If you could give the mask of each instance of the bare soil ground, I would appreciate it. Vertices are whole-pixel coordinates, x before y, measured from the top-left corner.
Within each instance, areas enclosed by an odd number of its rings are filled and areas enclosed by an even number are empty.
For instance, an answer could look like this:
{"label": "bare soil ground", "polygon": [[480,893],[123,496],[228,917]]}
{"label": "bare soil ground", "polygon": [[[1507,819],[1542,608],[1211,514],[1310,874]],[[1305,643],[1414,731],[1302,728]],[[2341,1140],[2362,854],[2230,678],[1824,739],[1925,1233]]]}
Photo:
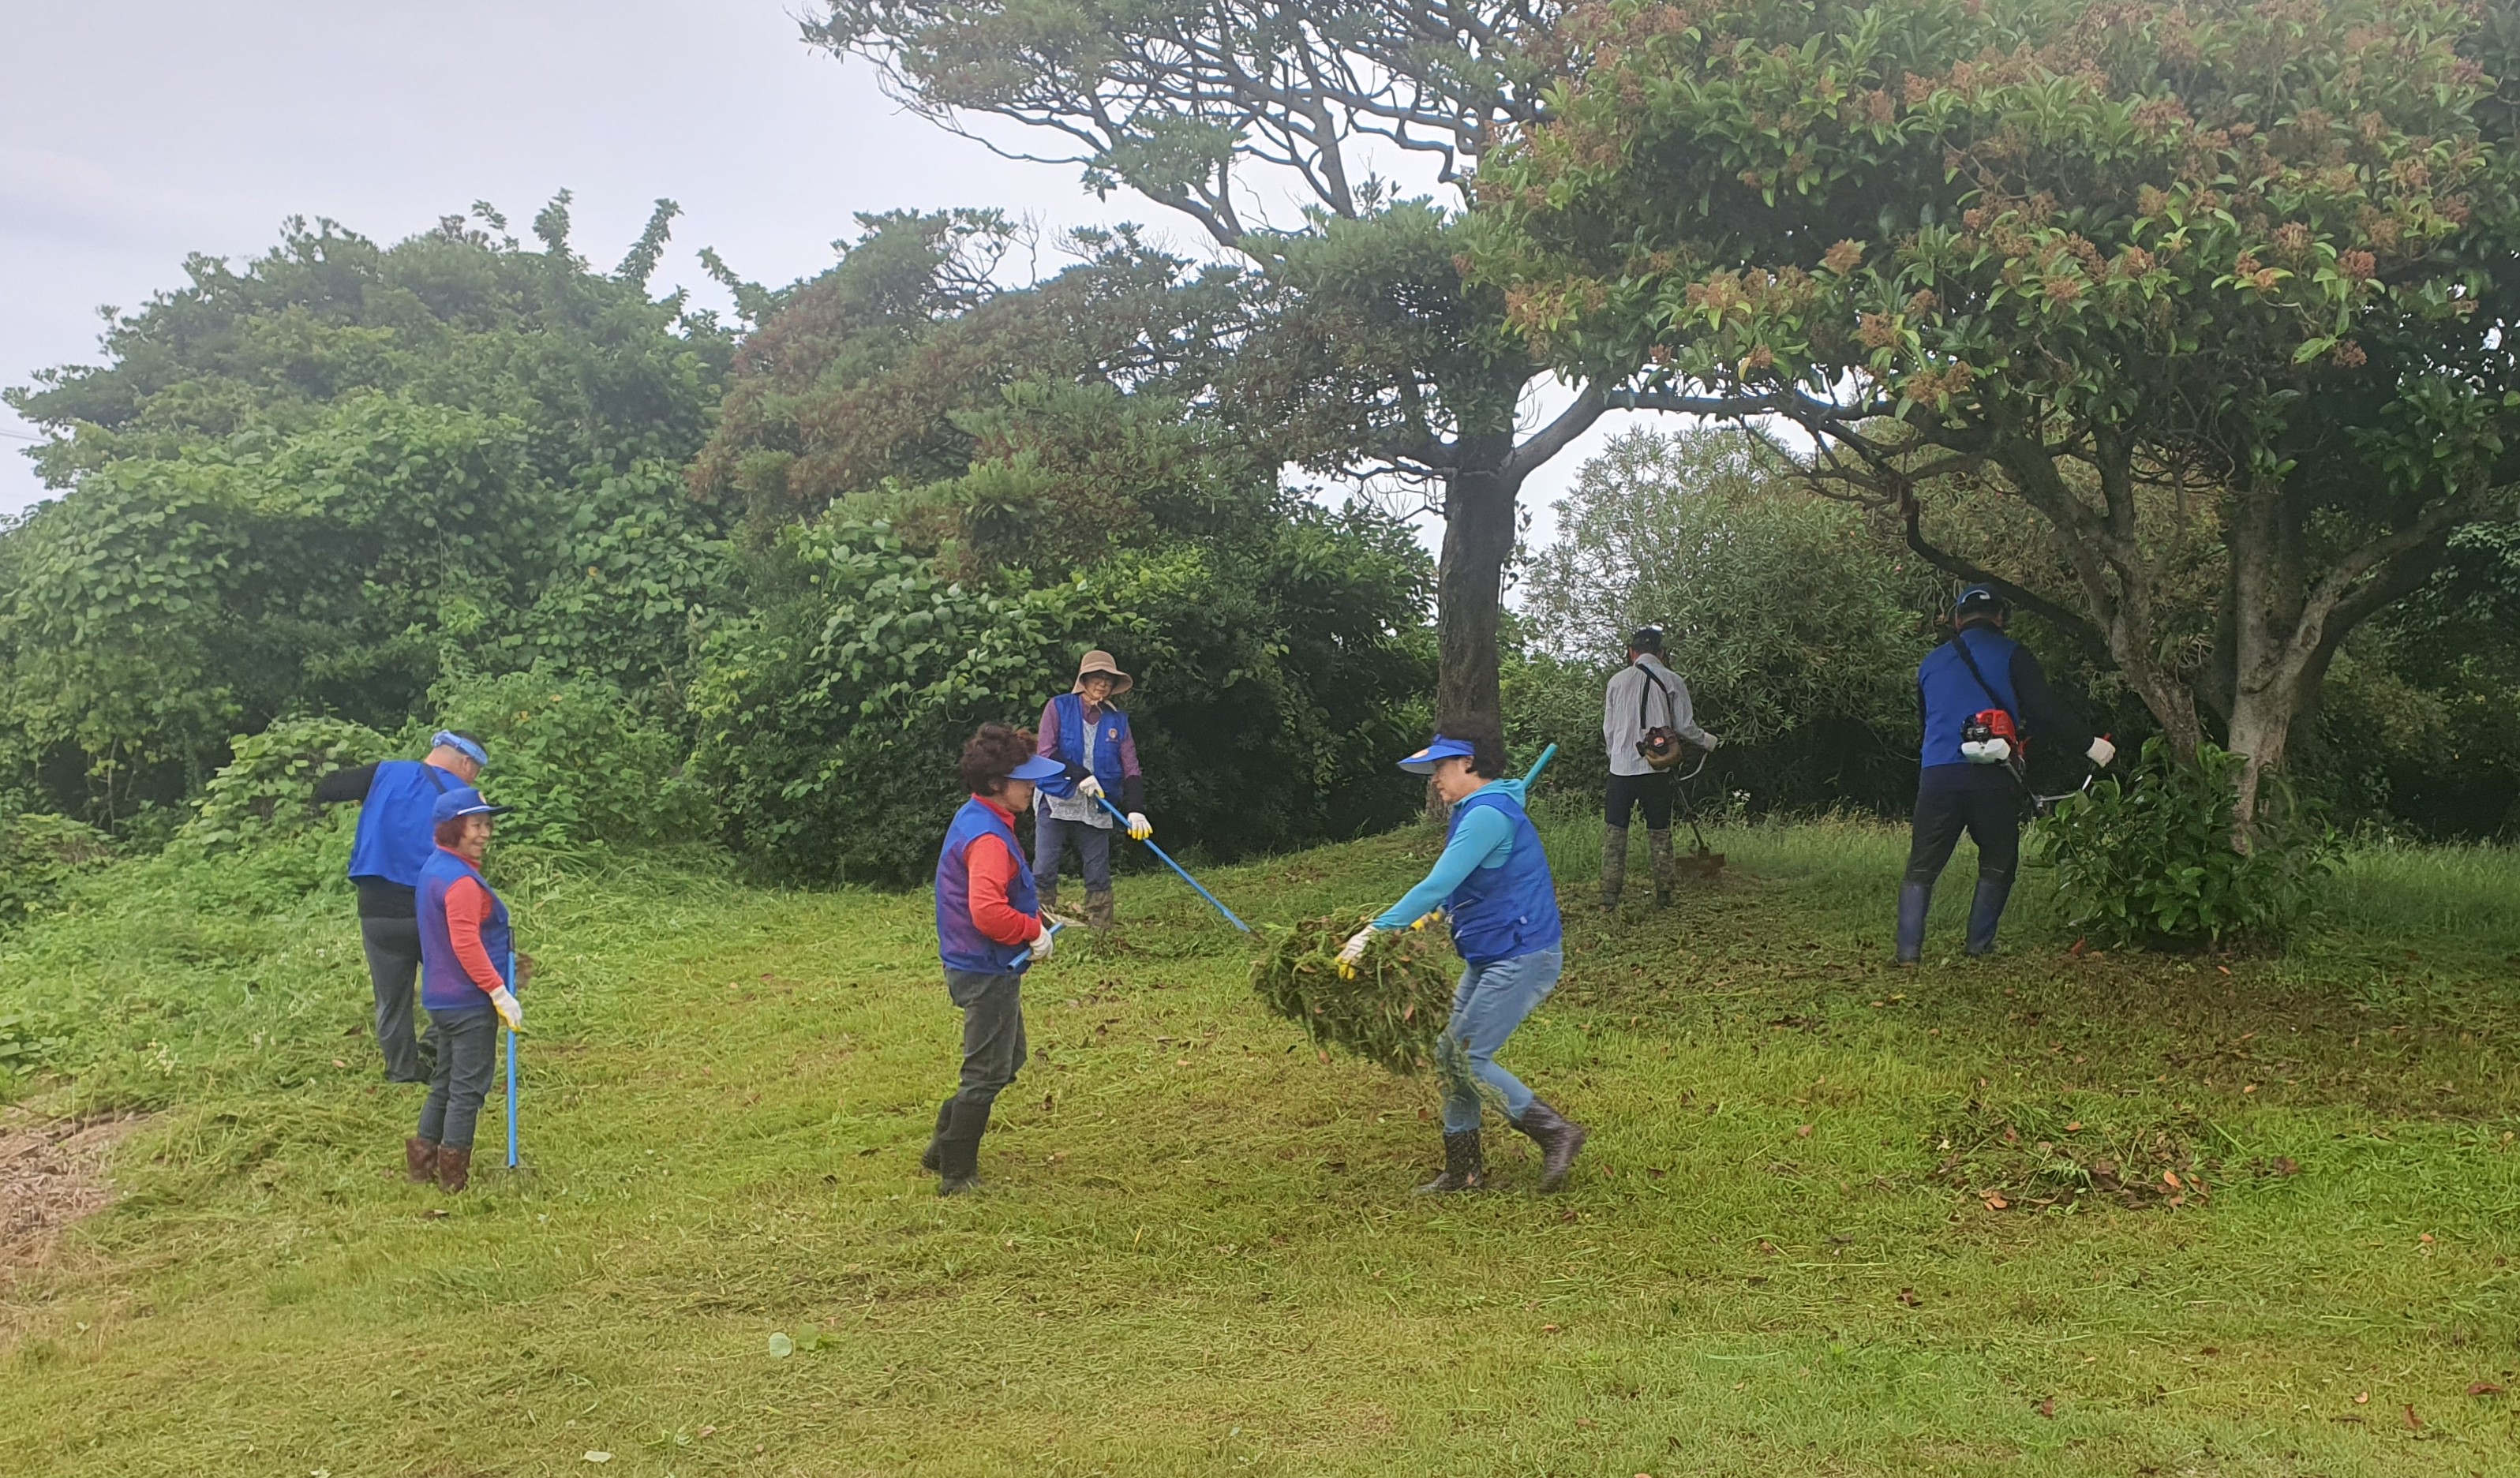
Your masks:
{"label": "bare soil ground", "polygon": [[0,1287],[47,1262],[65,1230],[105,1207],[112,1197],[106,1164],[112,1146],[141,1123],[138,1116],[117,1116],[76,1121],[0,1115]]}

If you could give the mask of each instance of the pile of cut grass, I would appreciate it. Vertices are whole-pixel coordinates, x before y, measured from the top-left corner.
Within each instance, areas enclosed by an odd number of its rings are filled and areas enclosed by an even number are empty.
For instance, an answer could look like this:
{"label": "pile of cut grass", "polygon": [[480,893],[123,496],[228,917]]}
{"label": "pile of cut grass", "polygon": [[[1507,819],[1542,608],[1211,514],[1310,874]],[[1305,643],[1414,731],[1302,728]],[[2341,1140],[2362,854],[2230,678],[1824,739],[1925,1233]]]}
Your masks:
{"label": "pile of cut grass", "polygon": [[1376,932],[1353,966],[1343,966],[1337,957],[1346,942],[1369,919],[1352,914],[1307,919],[1287,930],[1269,929],[1282,938],[1253,965],[1252,986],[1271,1012],[1302,1026],[1326,1060],[1333,1048],[1403,1076],[1415,1076],[1443,1064],[1442,1037],[1459,969],[1440,927]]}

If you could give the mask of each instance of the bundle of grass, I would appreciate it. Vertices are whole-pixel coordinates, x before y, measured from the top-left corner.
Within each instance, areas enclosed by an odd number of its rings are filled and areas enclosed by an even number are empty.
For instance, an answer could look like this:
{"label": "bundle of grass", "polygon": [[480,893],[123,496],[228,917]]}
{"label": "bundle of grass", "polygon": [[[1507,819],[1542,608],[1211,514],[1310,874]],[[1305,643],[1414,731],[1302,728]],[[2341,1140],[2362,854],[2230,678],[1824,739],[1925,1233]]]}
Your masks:
{"label": "bundle of grass", "polygon": [[1252,986],[1273,1012],[1302,1025],[1317,1047],[1337,1049],[1379,1064],[1396,1075],[1413,1076],[1431,1067],[1441,1068],[1439,1039],[1449,1014],[1458,967],[1441,929],[1432,927],[1378,933],[1349,975],[1342,972],[1336,956],[1344,943],[1365,920],[1355,917],[1329,917],[1303,921],[1280,938],[1274,950],[1255,963]]}

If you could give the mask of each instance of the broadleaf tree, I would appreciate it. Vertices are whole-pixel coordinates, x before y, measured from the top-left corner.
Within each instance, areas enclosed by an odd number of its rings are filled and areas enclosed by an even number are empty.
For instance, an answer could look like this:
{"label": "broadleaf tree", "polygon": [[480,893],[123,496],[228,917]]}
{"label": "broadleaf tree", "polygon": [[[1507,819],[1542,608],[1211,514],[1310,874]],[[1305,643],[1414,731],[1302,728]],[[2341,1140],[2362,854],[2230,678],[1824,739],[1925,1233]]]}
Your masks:
{"label": "broadleaf tree", "polygon": [[[2502,47],[2477,9],[2438,0],[2199,0],[2178,5],[2054,0],[1632,0],[1569,13],[1565,69],[1480,179],[1478,275],[1509,299],[1514,327],[1574,372],[1608,376],[1642,363],[1622,400],[1802,427],[1822,484],[1882,511],[1916,552],[1955,579],[1991,579],[2112,664],[2184,755],[2219,730],[2244,755],[2241,825],[2348,634],[2427,578],[2455,530],[2512,513],[2510,433],[2520,423],[2508,112],[2496,99]],[[2035,511],[2052,548],[2011,564],[1940,522],[1954,478]],[[2194,583],[2201,551],[2214,578],[2201,619],[2172,593]]]}
{"label": "broadleaf tree", "polygon": [[[890,90],[916,112],[960,130],[1012,121],[1028,140],[1019,157],[1075,165],[1098,194],[1128,189],[1192,220],[1211,242],[1256,269],[1262,311],[1218,404],[1240,424],[1265,429],[1291,458],[1327,471],[1398,474],[1425,490],[1446,523],[1438,573],[1438,723],[1497,718],[1501,595],[1524,482],[1596,421],[1606,401],[1587,383],[1561,411],[1528,429],[1518,424],[1547,369],[1506,331],[1506,296],[1463,281],[1465,189],[1486,153],[1514,126],[1539,117],[1533,80],[1552,70],[1522,49],[1555,44],[1547,22],[1559,7],[1534,0],[1372,0],[1331,7],[1287,0],[824,0],[804,28],[809,42],[874,62]],[[1441,196],[1406,198],[1383,171],[1401,157],[1428,165]],[[1259,202],[1298,198],[1300,218],[1273,220]]]}

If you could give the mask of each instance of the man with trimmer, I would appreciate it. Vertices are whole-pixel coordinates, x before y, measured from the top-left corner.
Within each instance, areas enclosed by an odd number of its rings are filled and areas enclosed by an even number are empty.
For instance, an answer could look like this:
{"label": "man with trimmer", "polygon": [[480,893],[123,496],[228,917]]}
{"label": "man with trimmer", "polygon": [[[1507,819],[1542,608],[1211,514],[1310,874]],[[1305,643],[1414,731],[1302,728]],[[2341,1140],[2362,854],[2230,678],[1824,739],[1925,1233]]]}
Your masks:
{"label": "man with trimmer", "polygon": [[2096,766],[2109,765],[2116,751],[2056,696],[2035,655],[2004,633],[2010,607],[1992,588],[1974,584],[1962,592],[1954,609],[1954,637],[1922,661],[1917,676],[1924,724],[1920,778],[1910,856],[1898,902],[1896,963],[1906,966],[1919,963],[1933,888],[1964,829],[1977,847],[1980,873],[1967,924],[1965,951],[1970,958],[1990,955],[2018,865],[2020,819],[2027,790],[2027,749],[2031,741],[2084,754]]}
{"label": "man with trimmer", "polygon": [[1688,685],[1663,662],[1664,632],[1645,625],[1629,638],[1626,664],[1606,685],[1602,729],[1609,768],[1601,879],[1601,906],[1615,914],[1623,892],[1629,857],[1630,820],[1638,809],[1643,812],[1655,906],[1669,906],[1677,871],[1671,831],[1679,768],[1693,751],[1713,751],[1719,740],[1696,724]]}

